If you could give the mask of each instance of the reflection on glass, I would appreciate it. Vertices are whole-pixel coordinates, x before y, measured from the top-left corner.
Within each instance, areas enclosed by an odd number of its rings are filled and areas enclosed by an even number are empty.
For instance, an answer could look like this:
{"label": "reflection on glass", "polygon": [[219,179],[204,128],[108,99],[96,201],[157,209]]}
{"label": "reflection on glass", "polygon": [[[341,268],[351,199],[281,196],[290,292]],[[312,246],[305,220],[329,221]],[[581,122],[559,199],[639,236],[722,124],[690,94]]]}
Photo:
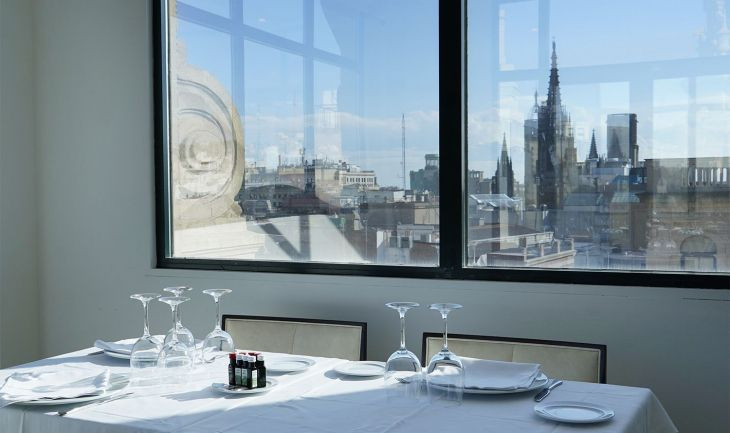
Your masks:
{"label": "reflection on glass", "polygon": [[[230,7],[229,0],[179,0],[180,4],[188,5],[202,10],[208,12],[225,17],[230,17]],[[236,1],[241,1],[239,0],[233,0]]]}
{"label": "reflection on glass", "polygon": [[367,1],[293,0],[271,1],[249,0],[231,4],[236,13],[223,27],[221,20],[183,6],[170,18],[170,144],[172,257],[427,266],[438,266],[439,238],[438,33],[438,0],[406,0],[373,4]]}
{"label": "reflection on glass", "polygon": [[[496,3],[468,1],[468,57],[468,216],[467,265],[477,267],[513,267],[720,272],[730,272],[730,186],[722,176],[730,163],[730,109],[730,35],[726,2],[690,0],[669,8],[660,1],[632,2],[625,0],[593,3],[576,0],[559,0],[537,7],[536,2]],[[527,42],[536,36],[537,55],[515,41]],[[523,8],[525,13],[513,13],[510,8]]]}
{"label": "reflection on glass", "polygon": [[314,0],[314,7],[313,36],[315,48],[351,58],[356,58],[358,33],[362,28],[363,20],[360,14],[355,9],[347,7],[346,3],[335,4],[330,0]]}
{"label": "reflection on glass", "polygon": [[210,56],[210,47],[214,46],[217,50],[229,52],[231,48],[231,36],[216,29],[208,28],[195,23],[179,20],[175,30],[180,38],[186,40],[186,44],[177,44],[172,55],[177,61],[182,62],[190,59],[204,57],[208,58],[204,69],[199,69],[191,71],[190,75],[197,76],[198,80],[202,79],[201,74],[208,74],[212,77],[206,77],[206,87],[212,87],[207,90],[219,92],[223,90],[216,86],[219,82],[223,89],[231,89],[232,83],[231,58],[226,56]]}
{"label": "reflection on glass", "polygon": [[[538,57],[538,0],[500,4],[498,12],[499,40],[499,68],[503,70],[528,69],[537,67]],[[488,2],[480,3],[479,8],[492,7]]]}
{"label": "reflection on glass", "polygon": [[303,38],[303,0],[243,0],[243,15],[244,23],[269,33],[296,41],[301,42]]}

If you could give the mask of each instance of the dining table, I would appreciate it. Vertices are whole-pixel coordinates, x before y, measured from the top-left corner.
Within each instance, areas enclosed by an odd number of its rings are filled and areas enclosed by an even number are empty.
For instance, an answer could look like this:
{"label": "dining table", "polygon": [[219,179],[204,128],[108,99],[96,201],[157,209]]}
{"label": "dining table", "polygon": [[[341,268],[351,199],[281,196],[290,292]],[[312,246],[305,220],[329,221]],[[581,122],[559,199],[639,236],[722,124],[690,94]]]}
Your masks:
{"label": "dining table", "polygon": [[[268,376],[278,382],[266,393],[242,396],[217,393],[212,387],[212,383],[228,383],[227,356],[208,364],[198,364],[180,383],[127,387],[123,398],[84,405],[41,406],[13,404],[0,409],[0,433],[137,433],[158,432],[192,433],[231,432],[262,433],[316,432],[329,433],[409,433],[421,432],[560,433],[576,431],[602,433],[675,433],[677,429],[653,392],[647,388],[567,381],[552,391],[545,401],[576,401],[603,405],[613,410],[616,416],[606,422],[579,425],[555,422],[540,417],[534,412],[536,391],[496,395],[465,394],[460,402],[435,398],[426,392],[408,396],[398,394],[398,390],[386,385],[382,377],[348,377],[333,371],[348,360],[312,356],[313,364],[303,372]],[[125,375],[130,373],[129,360],[111,358],[94,347],[6,369],[0,371],[0,382],[13,373],[43,368],[63,368],[68,365],[89,363],[109,369],[111,374]],[[62,417],[58,412],[81,406]],[[267,361],[280,355],[264,352]]]}

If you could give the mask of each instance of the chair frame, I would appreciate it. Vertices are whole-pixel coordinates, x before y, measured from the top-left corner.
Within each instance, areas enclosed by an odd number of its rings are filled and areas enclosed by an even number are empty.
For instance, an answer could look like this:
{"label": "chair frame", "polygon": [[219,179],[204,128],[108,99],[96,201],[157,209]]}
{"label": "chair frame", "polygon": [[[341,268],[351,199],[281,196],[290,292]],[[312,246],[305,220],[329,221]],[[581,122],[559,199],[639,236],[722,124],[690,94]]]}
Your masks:
{"label": "chair frame", "polygon": [[[519,343],[536,344],[595,349],[600,351],[599,376],[599,383],[605,384],[607,375],[606,369],[607,361],[607,346],[602,344],[571,342],[552,340],[533,339],[478,335],[456,334],[448,333],[449,338],[485,341],[493,341]],[[422,363],[425,368],[426,362],[427,339],[434,337],[442,337],[444,333],[430,332],[424,332],[422,339]]]}
{"label": "chair frame", "polygon": [[226,330],[226,323],[227,319],[257,320],[268,321],[291,322],[322,324],[338,325],[355,326],[360,327],[361,331],[360,354],[360,360],[362,361],[367,360],[367,322],[342,321],[336,320],[314,319],[266,316],[244,315],[223,314],[222,317],[222,326],[223,330]]}

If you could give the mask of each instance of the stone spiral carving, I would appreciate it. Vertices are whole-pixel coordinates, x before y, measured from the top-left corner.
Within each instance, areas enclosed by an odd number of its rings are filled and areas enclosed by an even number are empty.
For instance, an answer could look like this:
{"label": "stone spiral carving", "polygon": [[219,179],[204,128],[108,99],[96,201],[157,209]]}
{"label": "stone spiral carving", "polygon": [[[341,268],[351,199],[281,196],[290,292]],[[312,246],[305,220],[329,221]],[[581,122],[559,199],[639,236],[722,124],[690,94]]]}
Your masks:
{"label": "stone spiral carving", "polygon": [[234,198],[241,188],[244,173],[244,152],[243,133],[240,117],[229,93],[220,82],[208,72],[189,65],[184,60],[185,56],[180,48],[171,68],[170,111],[170,154],[172,214],[175,229],[208,225],[240,217],[241,211]]}

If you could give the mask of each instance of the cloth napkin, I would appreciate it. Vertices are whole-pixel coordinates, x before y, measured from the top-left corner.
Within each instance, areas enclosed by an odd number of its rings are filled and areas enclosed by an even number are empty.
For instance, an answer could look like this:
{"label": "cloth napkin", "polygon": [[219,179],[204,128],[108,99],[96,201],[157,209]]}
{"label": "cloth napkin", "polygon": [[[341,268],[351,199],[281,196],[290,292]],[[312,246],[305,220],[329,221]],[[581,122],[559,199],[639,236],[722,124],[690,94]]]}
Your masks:
{"label": "cloth napkin", "polygon": [[62,399],[103,394],[109,386],[110,374],[109,369],[87,364],[70,364],[40,367],[14,373],[7,377],[0,387],[0,408],[15,403],[43,399]]}
{"label": "cloth napkin", "polygon": [[117,353],[126,355],[130,355],[133,347],[136,340],[130,343],[128,341],[130,340],[121,340],[129,343],[115,342],[108,342],[101,340],[95,340],[94,347],[101,349],[105,351]]}
{"label": "cloth napkin", "polygon": [[465,388],[482,389],[507,390],[512,390],[524,388],[528,388],[541,373],[541,365],[528,363],[507,362],[477,359],[465,357],[461,357],[465,376],[464,382]]}

